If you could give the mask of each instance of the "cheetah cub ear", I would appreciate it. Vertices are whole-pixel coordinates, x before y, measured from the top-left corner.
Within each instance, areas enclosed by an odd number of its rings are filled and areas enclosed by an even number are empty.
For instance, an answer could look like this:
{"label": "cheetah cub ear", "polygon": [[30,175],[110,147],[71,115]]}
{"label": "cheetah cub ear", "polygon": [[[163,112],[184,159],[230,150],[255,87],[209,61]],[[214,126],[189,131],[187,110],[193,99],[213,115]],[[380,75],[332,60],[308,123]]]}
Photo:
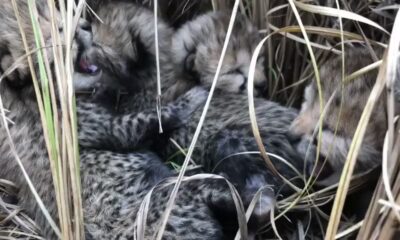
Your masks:
{"label": "cheetah cub ear", "polygon": [[[215,75],[228,28],[230,17],[230,13],[226,12],[211,12],[200,16],[184,24],[181,28],[177,30],[172,39],[172,54],[175,68],[179,79],[175,85],[175,95],[180,95],[189,88],[195,85],[199,84],[205,87],[211,87]],[[236,19],[226,54],[224,58],[222,68],[218,79],[217,88],[222,91],[241,94],[246,94],[249,67],[253,51],[261,40],[257,28],[244,16],[239,14]],[[258,59],[255,71],[255,94],[260,96],[265,89],[266,81],[263,56]]]}

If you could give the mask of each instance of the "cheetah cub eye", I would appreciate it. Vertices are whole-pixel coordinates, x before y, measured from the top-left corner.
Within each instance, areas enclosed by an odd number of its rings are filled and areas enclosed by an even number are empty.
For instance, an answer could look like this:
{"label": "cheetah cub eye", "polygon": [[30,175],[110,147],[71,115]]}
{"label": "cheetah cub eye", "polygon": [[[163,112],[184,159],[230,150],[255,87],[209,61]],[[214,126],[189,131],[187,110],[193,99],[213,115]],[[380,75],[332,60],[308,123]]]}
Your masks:
{"label": "cheetah cub eye", "polygon": [[[202,85],[206,87],[211,87],[216,71],[225,39],[230,18],[230,14],[226,12],[212,12],[200,16],[182,26],[174,35],[172,39],[172,48],[174,64],[179,76],[179,81],[183,81],[188,85],[192,86],[198,84]],[[248,77],[249,67],[253,52],[261,39],[257,29],[244,15],[237,15],[234,27],[218,80],[217,89],[224,91],[241,94],[246,94]],[[261,95],[265,89],[267,80],[264,72],[264,59],[262,56],[258,59],[255,71],[254,87],[256,95]]]}

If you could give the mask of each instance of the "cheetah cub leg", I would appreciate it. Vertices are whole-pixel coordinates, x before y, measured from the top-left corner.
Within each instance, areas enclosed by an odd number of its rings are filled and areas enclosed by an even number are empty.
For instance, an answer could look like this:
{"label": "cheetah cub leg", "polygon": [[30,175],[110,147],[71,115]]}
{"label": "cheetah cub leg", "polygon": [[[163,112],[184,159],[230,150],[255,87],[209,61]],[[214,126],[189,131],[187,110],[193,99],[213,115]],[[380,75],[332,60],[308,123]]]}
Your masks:
{"label": "cheetah cub leg", "polygon": [[[95,103],[90,103],[78,102],[78,110],[79,142],[82,147],[93,148],[98,148],[114,150],[130,150],[136,148],[149,140],[156,138],[159,133],[159,118],[156,110],[149,110],[138,113],[125,114],[121,115],[116,115],[112,113],[107,109]],[[197,108],[201,106],[208,96],[208,92],[199,86],[189,91],[184,95],[166,106],[161,108],[161,117],[164,130],[169,131],[185,124],[189,119],[191,115]]]}
{"label": "cheetah cub leg", "polygon": [[274,191],[271,186],[276,185],[277,182],[273,175],[266,169],[264,163],[260,157],[247,154],[236,154],[246,152],[250,149],[248,144],[253,140],[237,132],[226,131],[222,130],[207,142],[202,158],[207,160],[204,167],[214,173],[223,176],[227,179],[235,186],[243,201],[245,207],[254,206],[248,225],[250,235],[255,233],[263,226],[269,222],[271,211],[275,208],[276,197]]}

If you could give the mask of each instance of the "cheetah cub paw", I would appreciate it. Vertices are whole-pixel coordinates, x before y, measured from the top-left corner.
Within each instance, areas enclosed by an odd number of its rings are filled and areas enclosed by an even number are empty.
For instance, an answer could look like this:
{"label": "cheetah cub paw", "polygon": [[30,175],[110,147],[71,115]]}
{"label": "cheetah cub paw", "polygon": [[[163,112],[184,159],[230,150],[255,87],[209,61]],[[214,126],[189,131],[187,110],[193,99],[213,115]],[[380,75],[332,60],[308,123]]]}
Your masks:
{"label": "cheetah cub paw", "polygon": [[177,104],[175,106],[176,111],[178,118],[182,120],[183,122],[187,122],[190,118],[191,115],[196,111],[200,110],[205,103],[209,93],[205,88],[201,87],[194,87],[182,96],[180,97],[176,100]]}

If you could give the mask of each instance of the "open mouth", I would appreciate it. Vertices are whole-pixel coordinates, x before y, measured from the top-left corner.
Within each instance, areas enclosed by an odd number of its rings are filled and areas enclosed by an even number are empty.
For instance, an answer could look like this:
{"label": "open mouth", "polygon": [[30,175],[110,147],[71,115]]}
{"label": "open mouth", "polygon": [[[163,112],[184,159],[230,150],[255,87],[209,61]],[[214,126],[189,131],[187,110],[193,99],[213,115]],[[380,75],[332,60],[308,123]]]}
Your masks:
{"label": "open mouth", "polygon": [[94,89],[100,84],[102,73],[102,71],[100,67],[89,59],[85,54],[80,54],[77,59],[75,63],[74,83],[74,87],[75,91],[86,91]]}
{"label": "open mouth", "polygon": [[99,74],[101,71],[100,67],[88,60],[88,58],[82,56],[78,59],[75,70],[78,72],[82,74],[86,74],[94,76],[95,75]]}

